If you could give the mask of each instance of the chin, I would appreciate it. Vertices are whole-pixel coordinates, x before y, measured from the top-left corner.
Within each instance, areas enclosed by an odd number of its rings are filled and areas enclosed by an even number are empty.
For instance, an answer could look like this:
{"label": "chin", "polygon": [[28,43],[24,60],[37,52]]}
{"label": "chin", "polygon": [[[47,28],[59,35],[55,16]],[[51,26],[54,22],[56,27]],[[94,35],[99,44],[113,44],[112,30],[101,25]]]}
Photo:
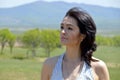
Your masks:
{"label": "chin", "polygon": [[65,46],[69,45],[69,43],[65,42],[61,42],[61,44]]}

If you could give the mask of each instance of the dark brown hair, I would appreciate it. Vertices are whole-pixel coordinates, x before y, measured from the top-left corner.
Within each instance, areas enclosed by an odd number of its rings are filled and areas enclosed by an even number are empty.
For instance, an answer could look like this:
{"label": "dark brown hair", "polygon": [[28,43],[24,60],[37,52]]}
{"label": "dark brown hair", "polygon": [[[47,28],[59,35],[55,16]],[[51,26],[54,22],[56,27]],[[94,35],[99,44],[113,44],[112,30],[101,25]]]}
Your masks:
{"label": "dark brown hair", "polygon": [[96,26],[91,16],[85,11],[80,8],[76,7],[71,8],[66,14],[65,17],[68,16],[72,17],[77,20],[77,24],[79,28],[81,34],[84,34],[86,36],[83,41],[82,41],[80,45],[81,53],[81,59],[85,61],[89,66],[91,66],[90,63],[92,61],[98,61],[94,59],[92,59],[93,52],[96,50],[97,46],[95,42],[96,28]]}

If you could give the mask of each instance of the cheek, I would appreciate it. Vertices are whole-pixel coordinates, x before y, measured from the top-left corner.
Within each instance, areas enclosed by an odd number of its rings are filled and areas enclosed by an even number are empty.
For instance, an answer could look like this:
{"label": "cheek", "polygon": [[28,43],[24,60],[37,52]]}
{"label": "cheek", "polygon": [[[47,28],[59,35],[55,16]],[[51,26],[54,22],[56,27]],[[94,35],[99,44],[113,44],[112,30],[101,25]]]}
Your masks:
{"label": "cheek", "polygon": [[79,33],[73,33],[70,37],[71,40],[74,41],[79,41],[80,40],[80,36]]}

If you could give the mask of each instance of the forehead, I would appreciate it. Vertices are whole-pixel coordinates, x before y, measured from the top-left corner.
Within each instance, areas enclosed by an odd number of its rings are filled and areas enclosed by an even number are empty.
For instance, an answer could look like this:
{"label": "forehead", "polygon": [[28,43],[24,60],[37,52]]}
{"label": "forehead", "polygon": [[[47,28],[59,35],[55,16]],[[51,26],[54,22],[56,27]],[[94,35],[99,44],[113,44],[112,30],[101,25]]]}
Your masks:
{"label": "forehead", "polygon": [[73,17],[67,16],[65,18],[64,16],[64,20],[63,18],[62,24],[68,24],[77,25],[77,22]]}

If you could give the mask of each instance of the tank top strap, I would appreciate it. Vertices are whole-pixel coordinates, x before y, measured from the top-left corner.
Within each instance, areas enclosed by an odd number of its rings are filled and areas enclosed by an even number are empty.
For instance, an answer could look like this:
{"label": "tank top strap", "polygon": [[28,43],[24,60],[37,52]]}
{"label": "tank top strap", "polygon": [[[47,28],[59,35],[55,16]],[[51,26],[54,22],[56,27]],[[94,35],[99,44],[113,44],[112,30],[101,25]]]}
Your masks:
{"label": "tank top strap", "polygon": [[64,55],[63,53],[62,55],[59,56],[61,57],[59,57],[57,62],[53,70],[52,75],[50,80],[64,80],[62,76],[62,62]]}
{"label": "tank top strap", "polygon": [[81,73],[80,73],[78,78],[76,79],[79,80],[94,80],[92,73],[93,75],[92,70],[92,68],[84,61],[83,67]]}

